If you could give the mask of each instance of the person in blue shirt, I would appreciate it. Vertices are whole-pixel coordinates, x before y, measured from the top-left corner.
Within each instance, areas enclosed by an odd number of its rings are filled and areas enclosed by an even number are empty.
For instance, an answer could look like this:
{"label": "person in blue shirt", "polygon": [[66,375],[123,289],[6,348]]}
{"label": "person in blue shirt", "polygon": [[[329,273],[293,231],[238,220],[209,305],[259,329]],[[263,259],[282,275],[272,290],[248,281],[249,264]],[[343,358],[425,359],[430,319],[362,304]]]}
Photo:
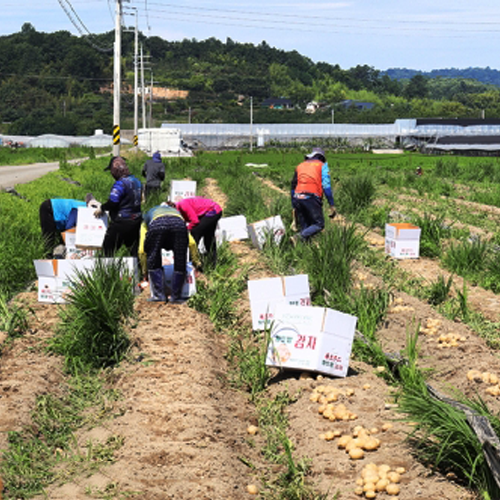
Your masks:
{"label": "person in blue shirt", "polygon": [[39,213],[42,236],[45,242],[47,253],[51,254],[54,248],[60,242],[60,233],[76,226],[77,220],[77,213],[78,207],[92,206],[96,207],[97,202],[92,194],[88,193],[84,201],[72,199],[61,199],[57,198],[45,200],[40,206]]}
{"label": "person in blue shirt", "polygon": [[131,175],[125,160],[121,157],[114,156],[110,161],[105,171],[109,170],[115,181],[111,189],[108,200],[98,209],[94,212],[95,217],[100,217],[104,211],[109,211],[110,222],[105,235],[102,248],[105,256],[111,257],[124,243],[132,256],[137,258],[141,222],[142,222],[141,202],[142,198],[142,184],[135,176]]}

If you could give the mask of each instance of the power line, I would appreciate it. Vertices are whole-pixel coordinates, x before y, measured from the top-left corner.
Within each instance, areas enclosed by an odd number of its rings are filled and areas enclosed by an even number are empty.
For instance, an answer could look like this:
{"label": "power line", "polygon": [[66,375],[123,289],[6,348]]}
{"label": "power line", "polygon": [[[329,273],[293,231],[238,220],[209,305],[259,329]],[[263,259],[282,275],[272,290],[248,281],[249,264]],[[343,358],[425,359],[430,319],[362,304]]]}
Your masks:
{"label": "power line", "polygon": [[[349,30],[348,34],[353,34],[366,33],[366,30],[382,31],[381,35],[390,36],[394,36],[396,31],[405,32],[426,32],[426,36],[432,38],[465,38],[464,35],[482,33],[500,33],[500,29],[484,30],[447,30],[447,34],[440,34],[435,32],[435,28],[416,28],[416,29],[400,27],[396,25],[391,26],[390,33],[387,26],[357,27],[358,31],[351,25],[342,25],[336,26],[336,29],[332,29],[330,23],[320,23],[316,22],[311,28],[302,28],[299,26],[311,26],[311,22],[302,22],[298,21],[294,22],[274,20],[275,21],[263,21],[272,24],[267,26],[262,24],[263,20],[255,19],[238,18],[226,16],[215,16],[207,14],[199,14],[195,15],[175,12],[162,10],[155,10],[155,12],[162,13],[169,13],[168,17],[156,14],[155,18],[171,21],[188,21],[191,23],[228,26],[267,30],[268,31],[291,31],[290,25],[294,26],[293,30],[297,32],[317,32],[320,26],[322,33],[346,33],[345,29]],[[196,17],[203,18],[210,18],[210,21],[196,19]],[[223,18],[229,22],[217,21]],[[457,35],[449,34],[451,32],[457,32]]]}
{"label": "power line", "polygon": [[[93,48],[101,52],[105,53],[109,52],[113,50],[113,48],[100,47],[89,39],[87,36],[94,37],[94,36],[88,29],[81,19],[78,14],[73,7],[69,0],[58,0],[59,3],[69,19],[80,34],[86,42],[90,44]],[[78,24],[73,17],[73,14],[78,21]],[[69,6],[70,12],[64,2]],[[86,33],[83,32],[86,31]]]}
{"label": "power line", "polygon": [[224,9],[205,7],[194,7],[183,5],[159,2],[150,2],[150,5],[155,5],[177,9],[193,11],[197,13],[201,11],[227,14],[231,14],[255,16],[260,20],[266,17],[270,17],[274,18],[273,22],[277,22],[276,17],[293,19],[335,22],[342,21],[361,23],[383,22],[385,26],[389,26],[393,27],[395,23],[399,24],[452,25],[463,25],[467,26],[476,25],[485,25],[498,26],[498,21],[475,21],[429,20],[410,20],[406,19],[398,20],[392,17],[390,22],[387,22],[387,18],[383,19],[372,18],[348,17],[338,16],[332,17],[321,15],[302,15],[292,14],[285,12],[274,13],[270,12],[248,11],[229,9]]}

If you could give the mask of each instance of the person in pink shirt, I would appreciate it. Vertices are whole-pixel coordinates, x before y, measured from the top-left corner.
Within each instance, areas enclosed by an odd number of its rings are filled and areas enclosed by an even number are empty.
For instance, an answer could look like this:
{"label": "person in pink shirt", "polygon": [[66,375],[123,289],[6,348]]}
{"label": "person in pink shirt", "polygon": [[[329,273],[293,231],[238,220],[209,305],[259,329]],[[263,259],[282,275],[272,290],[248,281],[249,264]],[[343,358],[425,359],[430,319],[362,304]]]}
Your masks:
{"label": "person in pink shirt", "polygon": [[215,236],[215,232],[218,222],[222,215],[222,208],[211,199],[200,197],[184,198],[175,204],[175,208],[180,212],[184,219],[188,224],[188,229],[198,245],[202,237],[208,255],[211,255],[213,265],[215,266],[217,258]]}

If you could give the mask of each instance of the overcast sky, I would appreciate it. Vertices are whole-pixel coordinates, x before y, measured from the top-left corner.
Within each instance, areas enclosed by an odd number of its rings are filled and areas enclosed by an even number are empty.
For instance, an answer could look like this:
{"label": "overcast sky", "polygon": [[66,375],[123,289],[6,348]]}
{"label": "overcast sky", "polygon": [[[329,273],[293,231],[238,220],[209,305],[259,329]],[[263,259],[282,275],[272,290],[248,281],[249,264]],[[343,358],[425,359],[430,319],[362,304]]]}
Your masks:
{"label": "overcast sky", "polygon": [[[237,42],[249,42],[255,44],[266,41],[270,46],[287,51],[294,50],[316,62],[322,61],[332,64],[338,64],[344,69],[365,64],[381,70],[393,67],[403,67],[426,71],[445,68],[489,67],[500,70],[500,4],[499,0],[347,0],[343,1],[299,0],[255,0],[246,2],[239,0],[186,1],[160,0],[131,0],[123,3],[125,13],[133,13],[132,6],[137,8],[139,28],[145,35],[162,37],[167,40],[181,40],[185,38],[201,40],[212,37],[225,41],[228,37]],[[37,31],[48,32],[66,30],[76,34],[80,33],[64,11],[68,11],[80,30],[101,33],[114,29],[115,0],[1,0],[0,35],[18,32],[25,21],[31,23]],[[123,22],[130,26],[135,25],[134,16],[126,15]]]}

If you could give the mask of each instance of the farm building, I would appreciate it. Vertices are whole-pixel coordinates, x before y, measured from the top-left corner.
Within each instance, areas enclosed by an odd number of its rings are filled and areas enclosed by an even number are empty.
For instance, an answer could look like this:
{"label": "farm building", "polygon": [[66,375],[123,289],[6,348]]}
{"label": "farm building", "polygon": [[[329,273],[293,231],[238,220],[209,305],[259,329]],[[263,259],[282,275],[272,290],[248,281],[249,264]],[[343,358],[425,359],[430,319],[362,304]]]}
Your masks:
{"label": "farm building", "polygon": [[290,99],[282,98],[267,98],[261,103],[261,107],[265,107],[271,109],[291,109],[293,108],[293,104],[291,100]]}
{"label": "farm building", "polygon": [[469,135],[467,136],[448,136],[438,137],[434,143],[431,142],[426,144],[422,152],[436,154],[445,153],[458,153],[462,155],[479,156],[500,156],[500,135],[483,136],[475,135]]}
{"label": "farm building", "polygon": [[340,106],[346,109],[349,108],[354,108],[361,111],[364,110],[370,110],[376,105],[374,104],[375,103],[358,101],[348,99],[350,100],[345,100],[340,102],[339,105]]}
{"label": "farm building", "polygon": [[420,148],[423,152],[432,153],[461,152],[461,154],[482,155],[496,155],[500,153],[500,120],[496,119],[417,119],[411,129],[401,138],[401,142],[407,147]]}

